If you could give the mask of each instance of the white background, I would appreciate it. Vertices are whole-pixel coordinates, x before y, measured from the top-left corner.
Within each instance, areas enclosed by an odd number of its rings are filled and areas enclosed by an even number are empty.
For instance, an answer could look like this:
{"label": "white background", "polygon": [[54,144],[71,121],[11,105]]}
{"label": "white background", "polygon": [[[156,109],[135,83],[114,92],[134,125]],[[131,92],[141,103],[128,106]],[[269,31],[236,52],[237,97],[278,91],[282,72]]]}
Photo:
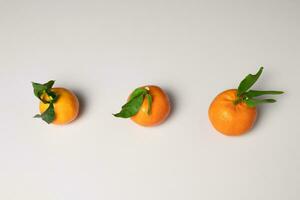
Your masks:
{"label": "white background", "polygon": [[[94,200],[98,199],[113,200],[250,200],[300,200],[300,137],[299,122],[300,108],[299,104],[300,48],[300,1],[295,0],[283,1],[201,1],[157,0],[145,1],[111,0],[79,1],[55,0],[49,1],[27,0],[0,0],[0,83],[1,87],[0,108],[0,200]],[[262,64],[266,69],[254,88],[285,90],[285,94],[277,97],[277,103],[260,107],[258,121],[250,133],[241,137],[226,137],[216,132],[210,125],[207,115],[208,106],[214,97],[223,90],[237,87],[241,79],[248,73],[255,73]],[[128,120],[114,118],[111,114],[118,111],[132,90],[144,84],[156,84],[165,89],[172,99],[173,112],[166,122],[160,126],[152,128],[143,128]],[[33,95],[31,81],[45,82],[51,79],[56,79],[56,86],[66,87],[76,92],[80,99],[81,107],[80,117],[72,124],[65,126],[48,125],[41,120],[32,118],[38,111],[38,101]]]}

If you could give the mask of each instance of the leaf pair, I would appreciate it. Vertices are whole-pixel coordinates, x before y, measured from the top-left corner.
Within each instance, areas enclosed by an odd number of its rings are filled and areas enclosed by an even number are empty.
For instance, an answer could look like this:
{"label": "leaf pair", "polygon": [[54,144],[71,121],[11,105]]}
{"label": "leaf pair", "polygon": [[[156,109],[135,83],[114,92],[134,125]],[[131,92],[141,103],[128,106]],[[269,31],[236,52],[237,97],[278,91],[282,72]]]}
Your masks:
{"label": "leaf pair", "polygon": [[147,88],[138,88],[133,91],[129,98],[128,102],[122,106],[122,108],[120,112],[116,114],[112,114],[116,117],[127,118],[129,118],[137,114],[141,107],[143,103],[145,98],[147,98],[148,104],[148,115],[152,114],[151,113],[152,105],[152,97],[149,92],[149,88],[145,87]]}
{"label": "leaf pair", "polygon": [[264,95],[276,95],[284,93],[283,91],[265,91],[253,90],[249,90],[255,83],[263,72],[263,67],[260,67],[259,71],[255,74],[254,75],[250,74],[245,77],[241,82],[239,85],[237,93],[238,98],[236,102],[244,101],[249,107],[254,107],[260,104],[267,103],[273,103],[277,101],[274,99],[257,99],[253,98],[256,97]]}
{"label": "leaf pair", "polygon": [[[49,106],[46,111],[41,114],[38,114],[33,117],[37,118],[40,118],[49,124],[50,123],[54,121],[55,115],[54,108],[54,104],[57,100],[58,99],[58,95],[55,92],[51,91],[52,88],[55,82],[56,81],[52,80],[44,84],[36,83],[32,82],[32,84],[34,91],[35,96],[40,99],[43,103],[48,104],[49,104]],[[47,98],[43,98],[45,94]]]}
{"label": "leaf pair", "polygon": [[[43,84],[32,82],[32,85],[34,89],[34,93],[36,97],[40,99],[42,102],[46,103],[55,102],[57,100],[58,96],[57,94],[51,91],[52,88],[55,82],[54,80],[51,80],[44,84]],[[41,97],[45,94],[47,94],[50,98],[50,100],[47,100]]]}

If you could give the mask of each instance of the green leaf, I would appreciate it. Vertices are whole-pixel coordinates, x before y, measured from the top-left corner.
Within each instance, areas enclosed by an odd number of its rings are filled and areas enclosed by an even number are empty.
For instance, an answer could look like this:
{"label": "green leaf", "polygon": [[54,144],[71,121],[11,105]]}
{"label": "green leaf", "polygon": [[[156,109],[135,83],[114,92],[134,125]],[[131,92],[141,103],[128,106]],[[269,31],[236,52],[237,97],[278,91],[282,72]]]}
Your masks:
{"label": "green leaf", "polygon": [[151,113],[152,107],[152,97],[149,93],[149,88],[147,87],[141,87],[136,89],[131,93],[131,94],[128,101],[125,105],[123,105],[121,110],[119,113],[115,114],[113,114],[115,117],[128,118],[133,116],[137,114],[141,107],[143,103],[145,97],[147,97],[148,103],[148,115],[152,114]]}
{"label": "green leaf", "polygon": [[55,82],[54,80],[52,80],[48,81],[48,82],[43,85],[48,89],[52,88]]}
{"label": "green leaf", "polygon": [[46,88],[44,85],[37,83],[32,82],[32,85],[34,89],[34,92],[35,96],[39,98],[40,100],[40,96],[44,93],[42,92],[45,92]]}
{"label": "green leaf", "polygon": [[52,98],[51,102],[54,103],[56,102],[59,96],[59,95],[49,89],[46,93]]}
{"label": "green leaf", "polygon": [[152,114],[151,113],[152,107],[152,96],[150,94],[146,94],[146,95],[148,102],[148,115]]}
{"label": "green leaf", "polygon": [[138,88],[134,90],[131,94],[128,101],[130,101],[138,96],[144,95],[148,93],[148,92],[149,91],[144,88]]}
{"label": "green leaf", "polygon": [[122,106],[122,110],[118,113],[116,114],[112,114],[116,117],[124,118],[128,118],[133,116],[136,115],[142,105],[144,98],[145,95],[143,94],[140,95],[133,98],[124,105]]}
{"label": "green leaf", "polygon": [[250,74],[247,75],[244,79],[245,80],[242,80],[240,84],[239,83],[238,91],[237,95],[240,96],[246,92],[247,92],[247,90],[251,88],[258,79],[262,73],[263,71],[263,67],[260,67],[259,71],[255,74],[254,75]]}
{"label": "green leaf", "polygon": [[285,93],[282,91],[261,91],[255,90],[251,90],[247,92],[244,95],[249,98],[251,98],[264,95],[277,95]]}
{"label": "green leaf", "polygon": [[49,124],[49,123],[53,122],[53,121],[55,117],[54,107],[53,103],[50,103],[49,106],[46,111],[41,114],[38,114],[33,117],[38,118],[42,118],[42,120],[43,120]]}
{"label": "green leaf", "polygon": [[52,87],[53,86],[55,81],[53,80],[48,81],[47,83],[43,84],[32,82],[32,84],[34,91],[35,96],[39,98],[39,99],[45,103],[49,103],[49,102],[42,99],[41,96],[45,93],[46,93],[54,99],[57,99],[57,95],[53,92],[50,91]]}
{"label": "green leaf", "polygon": [[274,99],[255,99],[249,98],[244,100],[246,104],[250,107],[255,107],[260,104],[269,103],[274,103],[277,101]]}

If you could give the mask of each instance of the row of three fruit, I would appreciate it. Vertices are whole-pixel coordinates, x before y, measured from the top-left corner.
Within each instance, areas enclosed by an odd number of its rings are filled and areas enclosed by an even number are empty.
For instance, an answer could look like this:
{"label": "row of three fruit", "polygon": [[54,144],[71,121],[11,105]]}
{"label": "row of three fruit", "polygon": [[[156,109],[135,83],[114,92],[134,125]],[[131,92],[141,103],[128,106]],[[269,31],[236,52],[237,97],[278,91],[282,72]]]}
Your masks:
{"label": "row of three fruit", "polygon": [[[237,89],[233,89],[227,90],[221,93],[214,99],[209,108],[209,118],[214,128],[225,135],[234,136],[240,135],[246,132],[252,128],[255,122],[257,114],[257,106],[266,103],[272,103],[277,102],[273,99],[262,99],[256,98],[265,95],[271,95],[282,94],[282,91],[272,91],[250,90],[250,89],[262,74],[263,68],[261,67],[255,75],[249,74],[242,80]],[[162,123],[169,115],[171,108],[170,102],[168,96],[160,87],[152,85],[137,88],[130,94],[126,104],[123,105],[121,111],[113,116],[115,117],[130,118],[135,122],[143,126],[154,126]],[[40,114],[34,116],[41,118],[48,123],[61,124],[65,124],[69,123],[75,119],[79,112],[79,102],[74,93],[67,89],[63,88],[53,88],[54,81],[50,81],[44,84],[33,83],[34,93],[40,100]]]}

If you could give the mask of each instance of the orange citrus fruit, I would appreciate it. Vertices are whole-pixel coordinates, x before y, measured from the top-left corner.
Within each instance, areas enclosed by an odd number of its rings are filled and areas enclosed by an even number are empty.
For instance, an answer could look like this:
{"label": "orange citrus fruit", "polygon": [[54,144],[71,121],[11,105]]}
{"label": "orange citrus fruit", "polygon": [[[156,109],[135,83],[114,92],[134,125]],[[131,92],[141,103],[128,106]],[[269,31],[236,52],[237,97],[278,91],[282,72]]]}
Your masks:
{"label": "orange citrus fruit", "polygon": [[126,104],[122,106],[121,112],[113,115],[116,117],[126,118],[130,118],[136,123],[143,126],[155,126],[160,124],[165,121],[169,114],[171,109],[170,103],[169,99],[167,95],[160,87],[152,85],[149,85],[137,88],[130,94]]}
{"label": "orange citrus fruit", "polygon": [[259,71],[255,74],[248,74],[240,83],[237,89],[233,89],[227,90],[223,92],[216,96],[210,105],[208,112],[209,118],[214,128],[221,133],[228,136],[238,136],[243,134],[250,130],[253,126],[255,122],[257,115],[257,106],[261,104],[277,102],[275,99],[261,99],[260,97],[264,95],[275,95],[282,94],[282,91],[264,90],[252,90],[250,89],[259,78],[263,71],[263,67],[260,67]]}
{"label": "orange citrus fruit", "polygon": [[[58,95],[58,99],[53,103],[55,115],[54,119],[52,122],[53,124],[64,125],[62,124],[67,124],[74,120],[78,115],[79,111],[79,102],[77,98],[73,92],[67,89],[63,88],[51,88],[51,91]],[[41,101],[39,106],[40,112],[41,114],[45,112],[48,109],[49,105],[48,103],[45,103]],[[46,94],[47,93],[43,94],[41,98],[43,99],[47,99],[50,97]]]}
{"label": "orange citrus fruit", "polygon": [[257,111],[256,107],[249,107],[246,103],[242,102],[235,104],[237,97],[237,89],[230,89],[232,90],[227,90],[219,94],[212,102],[209,108],[209,118],[214,128],[225,135],[232,136],[237,136],[242,134],[246,132],[251,129],[254,124],[257,115]]}
{"label": "orange citrus fruit", "polygon": [[165,121],[169,114],[171,109],[170,103],[169,99],[167,95],[160,87],[152,85],[148,85],[150,86],[146,86],[142,87],[147,89],[149,93],[152,97],[152,102],[151,111],[152,112],[148,113],[149,103],[147,98],[144,98],[142,105],[136,115],[132,116],[131,119],[136,123],[143,126],[153,126],[158,125]]}

